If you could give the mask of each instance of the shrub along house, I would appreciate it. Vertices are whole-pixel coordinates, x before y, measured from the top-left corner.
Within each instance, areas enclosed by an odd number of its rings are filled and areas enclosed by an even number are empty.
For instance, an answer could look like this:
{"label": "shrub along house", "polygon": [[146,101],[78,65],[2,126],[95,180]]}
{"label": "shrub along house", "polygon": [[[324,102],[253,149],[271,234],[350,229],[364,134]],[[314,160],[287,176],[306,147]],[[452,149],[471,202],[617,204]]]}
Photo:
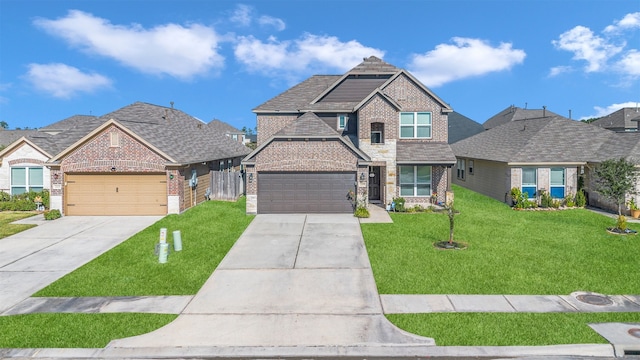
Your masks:
{"label": "shrub along house", "polygon": [[[218,132],[203,122],[179,110],[140,102],[136,102],[103,116],[69,119],[49,126],[24,140],[24,144],[32,144],[44,153],[39,159],[39,167],[49,169],[45,182],[51,190],[50,208],[61,210],[64,215],[163,215],[181,212],[205,200],[210,181],[212,171],[239,169],[241,159],[251,151],[247,147]],[[20,147],[20,143],[16,142],[9,147]],[[74,126],[65,126],[72,122]]]}
{"label": "shrub along house", "polygon": [[409,73],[372,56],[343,75],[315,75],[252,110],[257,114],[257,148],[243,160],[247,175],[247,213],[333,212],[353,212],[349,193],[355,193],[360,199],[373,203],[389,203],[396,197],[405,197],[408,206],[429,204],[434,193],[439,201],[445,201],[445,192],[450,189],[450,170],[456,159],[448,144],[448,115],[452,110],[446,103]]}

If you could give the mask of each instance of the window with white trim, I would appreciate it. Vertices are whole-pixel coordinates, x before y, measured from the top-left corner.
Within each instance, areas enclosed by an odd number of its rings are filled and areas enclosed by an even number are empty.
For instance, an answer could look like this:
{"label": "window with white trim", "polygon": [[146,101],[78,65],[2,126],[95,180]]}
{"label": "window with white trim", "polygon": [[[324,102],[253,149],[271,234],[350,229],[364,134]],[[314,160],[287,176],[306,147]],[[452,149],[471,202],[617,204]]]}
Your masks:
{"label": "window with white trim", "polygon": [[474,160],[469,160],[468,171],[469,175],[473,175],[474,171]]}
{"label": "window with white trim", "polygon": [[16,195],[28,192],[30,191],[39,192],[43,191],[43,167],[11,167],[11,195]]}
{"label": "window with white trim", "polygon": [[456,169],[457,167],[457,178],[463,180],[465,179],[465,169],[466,165],[465,163],[465,159],[458,159]]}
{"label": "window with white trim", "polygon": [[430,112],[402,112],[400,115],[400,139],[425,138],[432,138],[432,121]]}
{"label": "window with white trim", "polygon": [[530,200],[536,197],[537,187],[537,168],[522,168],[522,182],[521,189],[522,193],[527,193]]}
{"label": "window with white trim", "polygon": [[550,194],[552,198],[563,199],[565,196],[565,187],[566,183],[565,168],[551,168],[550,173]]}
{"label": "window with white trim", "polygon": [[426,197],[431,196],[431,186],[432,170],[431,166],[400,166],[399,169],[400,196],[407,197],[425,196]]}
{"label": "window with white trim", "polygon": [[338,117],[338,129],[347,129],[348,123],[348,115],[344,114],[339,114]]}

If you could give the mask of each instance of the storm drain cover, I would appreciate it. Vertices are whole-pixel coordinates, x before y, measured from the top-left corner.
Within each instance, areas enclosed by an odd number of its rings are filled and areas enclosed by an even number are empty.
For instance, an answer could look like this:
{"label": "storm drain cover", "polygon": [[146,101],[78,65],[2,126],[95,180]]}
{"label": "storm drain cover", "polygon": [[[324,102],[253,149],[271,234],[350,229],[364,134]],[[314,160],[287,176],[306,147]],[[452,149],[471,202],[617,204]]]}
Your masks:
{"label": "storm drain cover", "polygon": [[580,302],[586,303],[592,305],[604,306],[613,304],[613,301],[606,296],[602,295],[590,294],[583,294],[575,296]]}
{"label": "storm drain cover", "polygon": [[629,329],[628,332],[631,336],[638,338],[640,338],[640,328],[631,328],[633,329]]}

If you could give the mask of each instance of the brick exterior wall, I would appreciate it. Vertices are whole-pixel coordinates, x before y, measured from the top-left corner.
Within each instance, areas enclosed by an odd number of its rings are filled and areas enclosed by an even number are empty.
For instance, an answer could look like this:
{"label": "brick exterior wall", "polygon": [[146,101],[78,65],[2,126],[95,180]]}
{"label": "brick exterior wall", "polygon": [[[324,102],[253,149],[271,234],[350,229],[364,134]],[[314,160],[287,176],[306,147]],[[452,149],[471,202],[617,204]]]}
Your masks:
{"label": "brick exterior wall", "polygon": [[274,141],[262,150],[256,157],[256,171],[325,171],[329,172],[336,171],[355,171],[357,164],[357,156],[342,143],[336,140],[322,141],[281,141]]}
{"label": "brick exterior wall", "polygon": [[293,122],[300,115],[296,114],[274,114],[262,115],[262,114],[257,116],[257,146],[259,146],[271,137],[276,133],[285,127]]}
{"label": "brick exterior wall", "polygon": [[[432,139],[425,140],[423,141],[448,142],[448,115],[442,112],[442,106],[431,96],[418,87],[408,76],[401,75],[385,87],[383,91],[396,101],[402,107],[402,112],[425,111],[430,111],[432,114]],[[396,121],[399,122],[399,113],[396,117]],[[396,137],[400,135],[396,129]]]}
{"label": "brick exterior wall", "polygon": [[[141,173],[148,172],[152,173],[165,172],[165,164],[167,161],[115,126],[111,126],[75,150],[64,158],[61,162],[62,172],[112,172],[112,168],[115,167],[115,172],[119,173],[126,172],[134,172]],[[111,147],[111,132],[118,133],[120,146]]]}

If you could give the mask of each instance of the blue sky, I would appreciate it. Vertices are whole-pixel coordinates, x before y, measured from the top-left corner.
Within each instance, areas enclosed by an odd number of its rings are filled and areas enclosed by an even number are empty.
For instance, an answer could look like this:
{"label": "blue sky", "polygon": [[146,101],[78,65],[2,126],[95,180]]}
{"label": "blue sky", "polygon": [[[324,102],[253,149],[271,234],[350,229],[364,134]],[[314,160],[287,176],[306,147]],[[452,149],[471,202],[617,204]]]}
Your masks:
{"label": "blue sky", "polygon": [[372,54],[398,67],[408,70],[460,113],[481,123],[512,104],[524,108],[543,108],[577,119],[606,115],[624,106],[636,106],[640,101],[640,0],[446,0],[424,1],[288,0],[284,1],[126,0],[59,1],[0,0],[0,120],[8,123],[10,128],[38,128],[76,114],[102,115],[137,101],[175,107],[204,121],[220,119],[240,128],[256,126],[252,109],[313,74],[342,74]]}

